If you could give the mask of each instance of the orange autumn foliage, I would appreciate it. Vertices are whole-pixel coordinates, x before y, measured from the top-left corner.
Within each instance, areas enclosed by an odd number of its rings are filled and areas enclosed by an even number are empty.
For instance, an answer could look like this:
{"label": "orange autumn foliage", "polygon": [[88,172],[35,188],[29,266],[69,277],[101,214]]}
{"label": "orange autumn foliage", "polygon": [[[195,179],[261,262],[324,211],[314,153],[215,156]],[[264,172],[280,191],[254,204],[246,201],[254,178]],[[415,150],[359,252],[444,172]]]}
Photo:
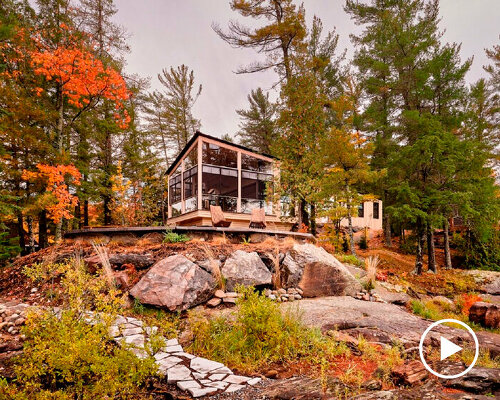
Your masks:
{"label": "orange autumn foliage", "polygon": [[[116,109],[114,116],[121,128],[126,128],[130,121],[130,117],[124,107],[124,103],[130,96],[124,78],[112,67],[106,66],[88,50],[82,44],[70,31],[64,44],[54,49],[44,45],[42,39],[34,38],[38,45],[38,49],[30,53],[31,61],[35,73],[43,76],[48,80],[57,82],[62,93],[67,98],[69,103],[80,109],[86,107],[94,99],[100,97],[113,101]],[[40,88],[36,88],[37,96],[44,91]],[[63,25],[61,29],[66,30],[70,29]]]}
{"label": "orange autumn foliage", "polygon": [[[42,181],[46,188],[46,192],[51,198],[44,207],[47,211],[49,217],[56,223],[60,222],[62,218],[70,219],[72,216],[68,208],[76,206],[78,202],[78,198],[69,192],[66,179],[71,179],[73,184],[78,186],[81,182],[81,174],[75,166],[71,165],[58,165],[54,166],[39,164],[37,166],[38,171],[34,172],[25,170],[23,171],[22,178],[27,181]],[[41,202],[45,203],[46,201]]]}

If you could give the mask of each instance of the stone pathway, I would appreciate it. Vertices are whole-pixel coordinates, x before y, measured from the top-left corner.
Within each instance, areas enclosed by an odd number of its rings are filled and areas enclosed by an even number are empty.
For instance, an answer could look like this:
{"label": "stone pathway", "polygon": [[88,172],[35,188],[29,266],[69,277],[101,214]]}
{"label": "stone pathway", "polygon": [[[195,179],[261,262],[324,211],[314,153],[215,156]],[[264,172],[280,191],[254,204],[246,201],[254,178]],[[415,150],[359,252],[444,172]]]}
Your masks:
{"label": "stone pathway", "polygon": [[[167,340],[162,337],[158,337],[164,341],[165,345],[153,355],[156,361],[160,375],[166,377],[168,383],[176,384],[179,389],[189,392],[193,398],[197,398],[218,393],[232,393],[244,388],[249,385],[253,386],[262,379],[236,375],[228,368],[224,364],[186,353],[176,339]],[[152,348],[150,337],[158,332],[158,328],[145,326],[141,320],[131,317],[118,316],[114,323],[110,328],[110,335],[116,343],[129,345],[133,353],[140,358],[147,358]],[[0,305],[0,329],[12,334],[19,334],[19,329],[25,320],[25,313],[31,306],[14,302],[7,302]],[[89,323],[94,323],[96,319],[94,313],[88,312],[86,318]],[[54,310],[58,315],[61,311],[57,306]]]}
{"label": "stone pathway", "polygon": [[[262,379],[236,375],[228,368],[224,364],[186,353],[176,339],[165,340],[165,346],[153,355],[158,366],[159,373],[167,378],[167,383],[176,384],[179,389],[187,391],[195,398],[220,392],[230,393],[238,391],[248,385],[254,386]],[[119,316],[110,329],[111,335],[117,343],[126,343],[133,346],[132,351],[139,357],[148,357],[145,349],[150,347],[148,341],[151,334],[157,332],[157,327],[144,327],[142,321],[136,318]]]}

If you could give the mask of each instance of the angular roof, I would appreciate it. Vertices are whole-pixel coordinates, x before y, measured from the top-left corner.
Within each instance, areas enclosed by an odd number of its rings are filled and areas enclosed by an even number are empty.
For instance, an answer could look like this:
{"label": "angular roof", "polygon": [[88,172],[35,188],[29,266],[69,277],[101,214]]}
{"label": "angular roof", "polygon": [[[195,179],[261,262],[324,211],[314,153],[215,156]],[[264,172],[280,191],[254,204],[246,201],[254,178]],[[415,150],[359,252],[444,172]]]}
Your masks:
{"label": "angular roof", "polygon": [[234,143],[224,140],[220,138],[205,134],[197,130],[195,133],[175,159],[172,163],[167,170],[166,174],[168,175],[172,172],[174,168],[186,153],[191,146],[199,137],[203,137],[217,141],[222,143],[228,145],[257,154],[267,157],[271,158],[276,159],[276,157],[265,153],[257,152],[252,149],[239,144]]}

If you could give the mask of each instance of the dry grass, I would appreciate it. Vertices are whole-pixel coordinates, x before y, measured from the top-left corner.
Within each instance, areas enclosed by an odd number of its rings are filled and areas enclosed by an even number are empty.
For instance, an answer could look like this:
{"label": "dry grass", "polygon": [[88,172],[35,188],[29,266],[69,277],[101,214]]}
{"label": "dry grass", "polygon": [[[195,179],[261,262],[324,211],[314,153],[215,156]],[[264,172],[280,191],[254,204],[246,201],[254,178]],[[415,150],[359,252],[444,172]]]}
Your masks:
{"label": "dry grass", "polygon": [[375,284],[377,272],[377,268],[380,262],[380,259],[378,255],[374,255],[376,256],[371,256],[366,258],[365,261],[365,267],[367,274],[367,285],[371,288],[375,287]]}
{"label": "dry grass", "polygon": [[220,265],[215,256],[211,248],[206,244],[201,245],[202,250],[207,258],[209,262],[213,277],[215,278],[218,288],[225,291],[225,281],[221,272]]}
{"label": "dry grass", "polygon": [[223,231],[222,236],[215,236],[211,241],[212,244],[217,245],[226,245],[230,243],[229,239],[227,237]]}
{"label": "dry grass", "polygon": [[92,242],[92,246],[98,256],[110,288],[114,288],[116,286],[112,268],[110,263],[108,254],[107,249],[104,245]]}

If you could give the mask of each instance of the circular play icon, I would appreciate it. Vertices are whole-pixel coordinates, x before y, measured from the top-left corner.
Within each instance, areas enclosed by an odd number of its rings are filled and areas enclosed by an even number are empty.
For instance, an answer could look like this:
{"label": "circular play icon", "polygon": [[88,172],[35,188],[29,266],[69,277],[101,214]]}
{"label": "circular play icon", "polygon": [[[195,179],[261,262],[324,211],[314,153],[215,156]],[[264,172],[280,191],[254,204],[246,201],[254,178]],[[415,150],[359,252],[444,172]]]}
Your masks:
{"label": "circular play icon", "polygon": [[[421,338],[419,346],[419,351],[421,360],[426,369],[434,375],[444,379],[453,379],[461,377],[470,371],[477,361],[479,353],[479,346],[477,337],[473,331],[468,325],[461,321],[453,319],[443,319],[431,324],[425,331]],[[459,373],[451,375],[445,375],[437,372],[429,366],[424,356],[424,342],[427,335],[436,327],[445,323],[451,323],[460,325],[467,329],[474,341],[475,347],[475,354],[472,363],[463,371]],[[462,347],[442,336],[440,336],[440,362],[455,354],[463,350]]]}

